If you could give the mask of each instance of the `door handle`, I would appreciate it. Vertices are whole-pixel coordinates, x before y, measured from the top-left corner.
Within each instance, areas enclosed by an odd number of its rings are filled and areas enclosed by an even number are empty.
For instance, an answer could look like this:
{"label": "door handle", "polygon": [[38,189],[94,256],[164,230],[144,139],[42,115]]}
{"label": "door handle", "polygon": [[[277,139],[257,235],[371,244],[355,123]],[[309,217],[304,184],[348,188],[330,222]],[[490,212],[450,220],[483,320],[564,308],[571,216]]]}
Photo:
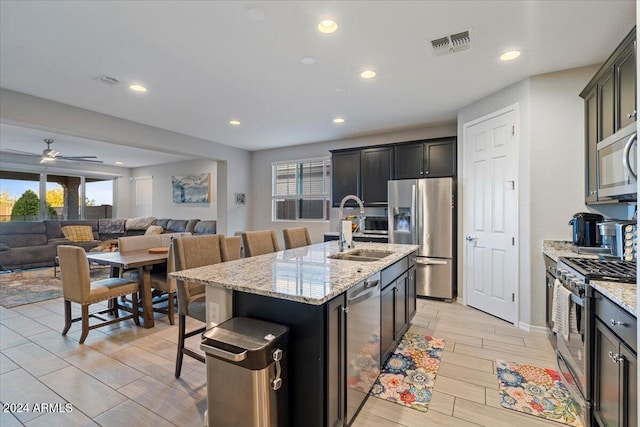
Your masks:
{"label": "door handle", "polygon": [[609,354],[608,354],[611,360],[615,363],[620,363],[625,361],[625,357],[624,356],[619,354],[620,353],[614,353],[611,351],[609,351]]}
{"label": "door handle", "polygon": [[416,264],[423,265],[446,265],[447,263],[447,261],[441,260],[431,260],[427,261],[419,259],[417,261],[416,259]]}
{"label": "door handle", "polygon": [[610,321],[610,324],[613,326],[627,326],[627,323],[623,322],[624,321],[619,321],[612,318]]}
{"label": "door handle", "polygon": [[637,174],[631,168],[630,163],[630,159],[631,147],[637,138],[637,134],[633,134],[627,142],[624,147],[623,154],[623,165],[626,170],[635,182],[637,179]]}
{"label": "door handle", "polygon": [[475,241],[478,238],[470,236],[466,236],[465,239],[466,241],[471,242]]}
{"label": "door handle", "polygon": [[628,113],[627,116],[628,119],[635,118],[637,116],[637,112],[635,109],[632,113]]}

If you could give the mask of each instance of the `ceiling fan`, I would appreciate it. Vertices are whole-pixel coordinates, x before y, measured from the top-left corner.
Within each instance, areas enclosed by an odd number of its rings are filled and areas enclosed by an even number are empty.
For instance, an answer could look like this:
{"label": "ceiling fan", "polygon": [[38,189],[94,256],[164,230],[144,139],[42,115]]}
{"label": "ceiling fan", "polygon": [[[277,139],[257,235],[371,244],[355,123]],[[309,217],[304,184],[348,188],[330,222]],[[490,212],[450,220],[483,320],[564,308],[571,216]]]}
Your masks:
{"label": "ceiling fan", "polygon": [[55,141],[52,139],[44,139],[44,141],[47,146],[47,148],[43,150],[41,155],[14,150],[6,150],[9,151],[14,152],[19,154],[23,154],[35,157],[41,157],[40,163],[46,163],[58,160],[62,160],[76,162],[103,163],[103,161],[97,160],[97,156],[64,156],[59,153],[51,148],[51,144]]}

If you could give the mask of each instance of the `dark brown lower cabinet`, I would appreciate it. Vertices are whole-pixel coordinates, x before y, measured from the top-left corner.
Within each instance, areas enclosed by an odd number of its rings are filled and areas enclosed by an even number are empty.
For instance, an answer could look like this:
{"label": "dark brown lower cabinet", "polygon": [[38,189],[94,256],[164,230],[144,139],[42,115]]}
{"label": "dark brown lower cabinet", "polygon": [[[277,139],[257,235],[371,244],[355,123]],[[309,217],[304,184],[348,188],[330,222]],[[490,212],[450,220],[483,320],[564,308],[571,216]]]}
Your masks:
{"label": "dark brown lower cabinet", "polygon": [[408,303],[407,299],[408,295],[408,274],[405,273],[397,279],[395,285],[395,302],[394,337],[396,342],[399,342],[408,328]]}
{"label": "dark brown lower cabinet", "polygon": [[417,311],[417,300],[416,277],[416,268],[414,264],[408,271],[408,314],[407,323],[410,323]]}
{"label": "dark brown lower cabinet", "polygon": [[598,425],[602,427],[637,427],[638,423],[637,404],[638,399],[637,388],[637,355],[622,341],[617,337],[605,323],[596,317],[594,338],[595,349],[594,372],[594,417]]}
{"label": "dark brown lower cabinet", "polygon": [[385,362],[395,347],[395,336],[394,332],[395,324],[394,316],[395,310],[395,282],[393,282],[381,291],[381,331],[380,335],[381,347],[381,363]]}
{"label": "dark brown lower cabinet", "polygon": [[[383,365],[394,350],[404,334],[408,330],[410,320],[412,317],[411,310],[415,310],[416,303],[415,296],[415,279],[412,287],[409,278],[410,272],[416,268],[413,267],[383,289],[381,293],[381,332],[380,336],[381,344],[381,361]],[[415,271],[412,275],[415,278]]]}
{"label": "dark brown lower cabinet", "polygon": [[346,400],[345,393],[345,380],[346,376],[345,369],[346,360],[345,335],[346,329],[344,307],[345,309],[345,294],[331,300],[327,305],[327,383],[328,388],[327,393],[327,427],[334,427],[343,426],[345,421]]}

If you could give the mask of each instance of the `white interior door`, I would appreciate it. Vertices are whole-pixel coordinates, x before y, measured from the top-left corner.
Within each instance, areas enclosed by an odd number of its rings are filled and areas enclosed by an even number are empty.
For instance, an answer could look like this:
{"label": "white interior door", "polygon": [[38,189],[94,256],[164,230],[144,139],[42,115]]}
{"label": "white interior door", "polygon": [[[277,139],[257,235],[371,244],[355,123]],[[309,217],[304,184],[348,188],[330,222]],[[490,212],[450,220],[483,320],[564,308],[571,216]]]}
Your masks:
{"label": "white interior door", "polygon": [[516,322],[517,260],[517,138],[516,129],[517,115],[515,107],[511,108],[464,125],[463,191],[465,251],[464,286],[467,304],[512,323]]}
{"label": "white interior door", "polygon": [[136,177],[135,180],[135,217],[149,216],[152,216],[152,201],[153,177]]}

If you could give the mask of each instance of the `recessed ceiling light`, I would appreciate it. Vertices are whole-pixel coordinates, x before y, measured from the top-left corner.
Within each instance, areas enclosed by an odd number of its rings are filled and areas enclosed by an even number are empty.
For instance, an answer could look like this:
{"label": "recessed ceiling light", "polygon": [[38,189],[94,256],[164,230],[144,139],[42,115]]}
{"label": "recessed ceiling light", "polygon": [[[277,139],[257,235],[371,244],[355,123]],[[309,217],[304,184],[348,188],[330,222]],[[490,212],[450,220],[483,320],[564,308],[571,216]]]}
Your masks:
{"label": "recessed ceiling light", "polygon": [[334,119],[333,118],[333,122],[337,124],[340,124],[345,122],[346,121],[342,118],[338,117]]}
{"label": "recessed ceiling light", "polygon": [[229,123],[230,125],[237,126],[241,124],[241,122],[237,120],[230,120]]}
{"label": "recessed ceiling light", "polygon": [[311,65],[315,63],[315,59],[312,57],[305,57],[301,60],[303,64],[307,65]]}
{"label": "recessed ceiling light", "polygon": [[123,165],[123,162],[121,161],[115,161],[115,164],[118,165]]}
{"label": "recessed ceiling light", "polygon": [[260,21],[264,19],[264,14],[262,10],[258,8],[254,7],[250,7],[247,12],[247,16],[250,20],[255,21]]}
{"label": "recessed ceiling light", "polygon": [[147,90],[147,88],[141,85],[135,84],[133,84],[129,86],[130,89],[137,92],[146,92]]}
{"label": "recessed ceiling light", "polygon": [[505,61],[509,61],[518,58],[521,54],[521,52],[519,51],[509,51],[504,53],[500,56],[500,60]]}
{"label": "recessed ceiling light", "polygon": [[366,79],[370,79],[375,77],[376,76],[376,72],[372,70],[365,70],[360,74],[361,78]]}
{"label": "recessed ceiling light", "polygon": [[317,27],[320,32],[325,33],[332,33],[336,31],[338,27],[337,23],[335,21],[328,19],[324,20],[322,20],[318,25]]}

